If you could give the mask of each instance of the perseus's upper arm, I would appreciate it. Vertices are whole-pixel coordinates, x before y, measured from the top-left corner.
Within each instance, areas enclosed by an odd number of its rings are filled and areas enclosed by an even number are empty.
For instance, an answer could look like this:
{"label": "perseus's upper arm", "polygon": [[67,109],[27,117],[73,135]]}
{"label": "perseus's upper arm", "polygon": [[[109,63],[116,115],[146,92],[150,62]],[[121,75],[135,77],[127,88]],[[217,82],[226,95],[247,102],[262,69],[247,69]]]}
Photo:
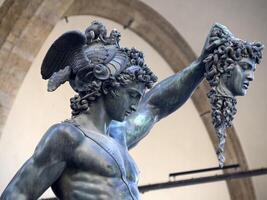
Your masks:
{"label": "perseus's upper arm", "polygon": [[50,128],[41,140],[39,144],[38,144],[36,148],[33,156],[38,164],[40,164],[53,161],[53,160],[62,161],[68,161],[70,158],[75,149],[80,143],[83,139],[83,135],[82,134],[77,128],[72,125],[68,123],[63,123],[52,126],[51,128]]}
{"label": "perseus's upper arm", "polygon": [[31,158],[24,164],[11,181],[1,196],[1,200],[26,199],[37,199],[48,187],[52,185],[55,180],[60,176],[64,169],[71,155],[71,151],[75,149],[79,143],[81,139],[76,133],[73,133],[75,127],[70,127],[70,125],[62,124],[52,126],[43,137],[40,142],[37,146]]}
{"label": "perseus's upper arm", "polygon": [[157,121],[157,119],[155,115],[148,109],[144,110],[140,110],[138,113],[138,111],[131,116],[126,120],[126,139],[128,148],[132,148],[133,147],[142,139],[147,135],[153,126]]}
{"label": "perseus's upper arm", "polygon": [[141,101],[136,111],[128,117],[122,122],[112,122],[110,127],[109,128],[113,135],[121,136],[125,136],[126,144],[129,149],[133,147],[142,139],[147,135],[155,123],[158,121],[156,113],[154,109],[148,106],[150,105],[146,104],[143,104],[142,101]]}

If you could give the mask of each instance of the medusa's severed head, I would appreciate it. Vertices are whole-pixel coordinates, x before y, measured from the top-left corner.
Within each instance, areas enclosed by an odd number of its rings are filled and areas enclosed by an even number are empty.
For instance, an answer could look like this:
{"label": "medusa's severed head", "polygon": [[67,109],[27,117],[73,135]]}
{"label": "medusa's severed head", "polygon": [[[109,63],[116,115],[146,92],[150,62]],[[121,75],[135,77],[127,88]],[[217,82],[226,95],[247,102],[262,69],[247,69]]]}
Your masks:
{"label": "medusa's severed head", "polygon": [[226,134],[225,133],[225,129],[231,126],[232,121],[236,112],[236,101],[235,96],[245,96],[250,83],[254,78],[254,73],[256,69],[256,64],[260,63],[262,56],[263,45],[261,43],[257,42],[250,43],[234,37],[232,33],[224,26],[220,24],[215,24],[212,29],[209,36],[208,43],[211,44],[215,41],[219,44],[208,56],[204,61],[206,70],[205,76],[211,87],[211,89],[208,95],[212,108],[212,113],[213,123],[215,127],[219,141],[218,155],[221,167],[224,162],[223,152]]}
{"label": "medusa's severed head", "polygon": [[[230,31],[224,26],[219,24],[215,24],[212,29],[209,38],[209,42],[211,43],[215,40],[220,40],[220,45],[215,49],[208,56],[204,61],[206,69],[206,78],[212,88],[208,95],[211,101],[212,105],[218,108],[228,108],[231,110],[226,110],[223,117],[217,120],[216,126],[220,126],[219,125],[222,119],[230,123],[231,120],[236,111],[234,105],[236,101],[234,96],[241,96],[245,95],[249,86],[249,82],[254,79],[254,72],[256,68],[256,64],[260,63],[262,56],[263,45],[258,42],[250,43],[239,39],[234,37]],[[231,109],[230,104],[233,104]],[[220,109],[221,112],[224,109]],[[229,116],[226,116],[228,112]],[[226,125],[230,127],[230,124]],[[218,110],[216,113],[220,112]]]}
{"label": "medusa's severed head", "polygon": [[257,42],[251,43],[244,41],[234,37],[226,28],[221,25],[216,24],[213,29],[210,35],[210,41],[221,39],[221,44],[204,60],[206,67],[206,78],[211,86],[212,87],[217,87],[219,93],[223,96],[227,96],[232,97],[237,96],[241,96],[245,95],[248,88],[249,82],[254,79],[253,73],[255,70],[256,64],[259,64],[262,57],[263,44]]}
{"label": "medusa's severed head", "polygon": [[77,115],[82,112],[88,110],[91,104],[97,100],[101,96],[109,94],[116,96],[120,87],[125,87],[132,82],[141,82],[149,89],[157,79],[156,77],[144,62],[144,58],[143,53],[135,49],[121,48],[119,45],[120,33],[113,29],[108,37],[107,32],[103,24],[98,22],[94,22],[86,29],[85,34],[75,31],[68,32],[64,34],[55,41],[48,51],[42,65],[41,72],[43,78],[48,80],[48,91],[54,91],[62,84],[68,81],[73,89],[79,94],[71,98],[72,115]]}

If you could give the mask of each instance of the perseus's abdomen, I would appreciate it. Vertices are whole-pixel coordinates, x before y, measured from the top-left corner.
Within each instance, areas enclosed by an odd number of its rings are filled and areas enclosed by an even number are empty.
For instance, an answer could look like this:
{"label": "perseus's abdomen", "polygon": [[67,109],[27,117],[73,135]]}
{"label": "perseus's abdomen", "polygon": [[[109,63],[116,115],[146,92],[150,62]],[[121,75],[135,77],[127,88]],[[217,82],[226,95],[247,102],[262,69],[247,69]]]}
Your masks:
{"label": "perseus's abdomen", "polygon": [[[139,200],[139,196],[138,192],[137,185],[133,183],[127,183],[127,186],[120,177],[105,177],[94,174],[92,174],[85,172],[78,172],[72,175],[68,174],[64,174],[53,184],[52,188],[55,193],[60,200],[134,200]],[[136,191],[130,194],[129,189],[132,191]]]}

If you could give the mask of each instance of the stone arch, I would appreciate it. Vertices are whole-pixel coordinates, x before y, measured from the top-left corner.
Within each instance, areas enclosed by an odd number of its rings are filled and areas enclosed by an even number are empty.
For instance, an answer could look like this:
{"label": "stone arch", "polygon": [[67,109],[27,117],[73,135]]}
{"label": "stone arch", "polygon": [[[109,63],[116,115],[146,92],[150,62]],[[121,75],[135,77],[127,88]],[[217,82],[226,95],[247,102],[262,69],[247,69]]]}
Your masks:
{"label": "stone arch", "polygon": [[[12,105],[13,101],[22,82],[30,66],[45,40],[57,22],[66,16],[83,15],[93,15],[103,17],[112,20],[129,28],[145,40],[158,51],[171,67],[175,73],[182,69],[195,59],[195,55],[190,47],[184,40],[174,27],[167,22],[163,17],[148,6],[138,0],[89,0],[45,0],[47,1],[37,0],[33,1],[27,0],[21,1],[9,0],[5,0],[0,9],[0,81],[0,134]],[[215,132],[212,125],[210,114],[210,108],[206,94],[209,86],[205,82],[197,88],[192,97],[193,102],[205,126],[214,146],[216,146],[216,139]],[[233,126],[228,132],[229,138],[225,153],[227,158],[226,163],[239,163],[243,170],[249,169],[240,143]],[[248,200],[256,199],[254,190],[251,179],[248,178],[244,179],[227,181],[227,185],[230,193],[231,199],[235,200],[239,199]]]}

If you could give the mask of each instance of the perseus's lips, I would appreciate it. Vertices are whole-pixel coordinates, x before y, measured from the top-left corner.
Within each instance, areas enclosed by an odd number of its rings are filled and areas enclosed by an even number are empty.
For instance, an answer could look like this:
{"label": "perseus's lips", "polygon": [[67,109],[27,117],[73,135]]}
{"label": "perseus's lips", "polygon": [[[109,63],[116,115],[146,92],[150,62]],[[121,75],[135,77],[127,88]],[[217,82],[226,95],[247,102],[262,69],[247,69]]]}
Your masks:
{"label": "perseus's lips", "polygon": [[130,111],[125,111],[125,116],[129,116],[132,112]]}

